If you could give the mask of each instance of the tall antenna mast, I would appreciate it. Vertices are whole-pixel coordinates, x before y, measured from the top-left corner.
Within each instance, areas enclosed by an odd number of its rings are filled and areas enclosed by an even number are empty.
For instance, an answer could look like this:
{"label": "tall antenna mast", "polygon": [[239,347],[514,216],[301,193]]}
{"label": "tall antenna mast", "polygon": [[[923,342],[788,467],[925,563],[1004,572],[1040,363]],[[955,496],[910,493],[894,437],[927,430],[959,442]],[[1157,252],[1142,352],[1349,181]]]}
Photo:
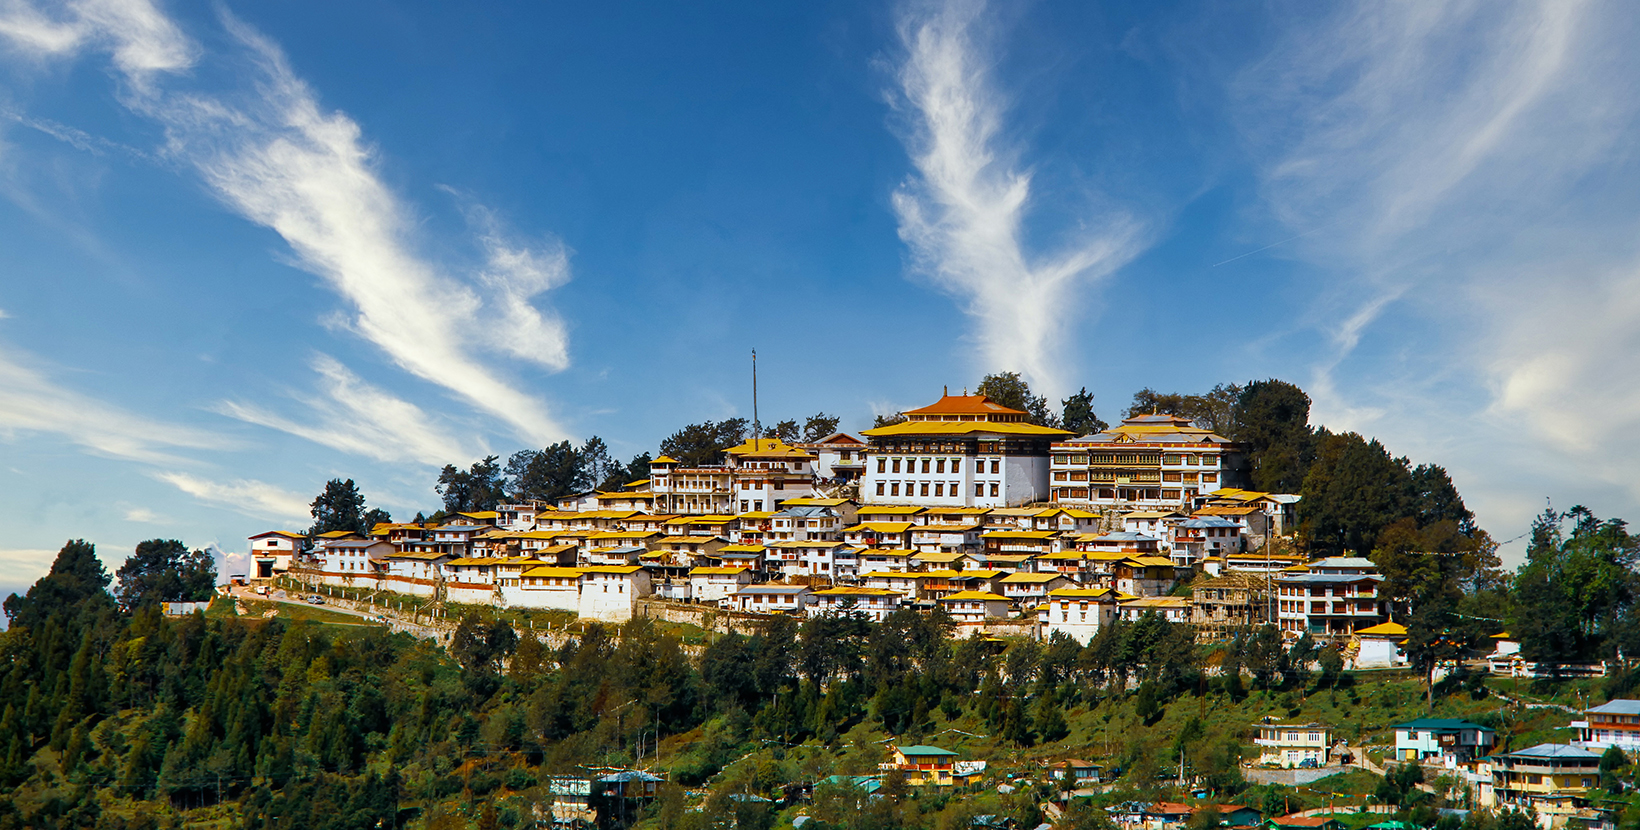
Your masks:
{"label": "tall antenna mast", "polygon": [[757,390],[756,359],[755,347],[751,352],[752,360],[752,385],[754,416],[753,431],[753,448],[761,446],[758,442],[761,437],[760,423],[758,417]]}

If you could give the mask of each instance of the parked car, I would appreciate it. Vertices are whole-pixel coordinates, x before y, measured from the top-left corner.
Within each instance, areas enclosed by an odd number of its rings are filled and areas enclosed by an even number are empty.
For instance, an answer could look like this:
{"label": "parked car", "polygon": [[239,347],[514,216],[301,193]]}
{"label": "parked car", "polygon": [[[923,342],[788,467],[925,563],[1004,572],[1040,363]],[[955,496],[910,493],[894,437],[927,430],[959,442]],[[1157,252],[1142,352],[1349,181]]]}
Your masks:
{"label": "parked car", "polygon": [[310,604],[319,605],[325,604],[324,598],[319,595],[315,594],[310,596],[306,599]]}

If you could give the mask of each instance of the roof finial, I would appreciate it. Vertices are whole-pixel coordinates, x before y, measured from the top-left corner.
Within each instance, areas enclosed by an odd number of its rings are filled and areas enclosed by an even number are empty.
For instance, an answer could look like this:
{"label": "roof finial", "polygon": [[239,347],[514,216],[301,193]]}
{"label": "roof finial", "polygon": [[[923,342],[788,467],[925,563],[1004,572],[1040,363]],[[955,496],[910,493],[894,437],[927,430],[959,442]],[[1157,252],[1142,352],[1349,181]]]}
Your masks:
{"label": "roof finial", "polygon": [[949,389],[948,385],[942,387],[942,396],[949,396]]}

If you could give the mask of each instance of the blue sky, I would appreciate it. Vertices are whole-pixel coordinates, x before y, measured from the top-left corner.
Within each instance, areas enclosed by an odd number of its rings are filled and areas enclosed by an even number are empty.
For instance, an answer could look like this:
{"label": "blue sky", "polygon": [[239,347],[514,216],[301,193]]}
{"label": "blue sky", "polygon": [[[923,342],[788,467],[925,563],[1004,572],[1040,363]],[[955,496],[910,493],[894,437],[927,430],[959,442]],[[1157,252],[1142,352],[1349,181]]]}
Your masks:
{"label": "blue sky", "polygon": [[372,502],[404,518],[433,505],[437,467],[595,433],[628,458],[684,423],[750,414],[747,354],[757,348],[765,419],[835,412],[850,429],[996,370],[1019,370],[1055,398],[1087,386],[1109,420],[1141,386],[1191,392],[1267,376],[1298,382],[1314,397],[1314,423],[1380,436],[1396,453],[1444,465],[1497,538],[1517,537],[1546,500],[1636,515],[1640,292],[1633,6],[1600,2],[1363,4],[949,3],[675,4],[221,3],[0,1],[0,314],[0,591],[28,585],[66,538],[90,538],[113,565],[140,539],[165,536],[242,551],[247,533],[306,525],[306,504],[329,477],[354,477]]}

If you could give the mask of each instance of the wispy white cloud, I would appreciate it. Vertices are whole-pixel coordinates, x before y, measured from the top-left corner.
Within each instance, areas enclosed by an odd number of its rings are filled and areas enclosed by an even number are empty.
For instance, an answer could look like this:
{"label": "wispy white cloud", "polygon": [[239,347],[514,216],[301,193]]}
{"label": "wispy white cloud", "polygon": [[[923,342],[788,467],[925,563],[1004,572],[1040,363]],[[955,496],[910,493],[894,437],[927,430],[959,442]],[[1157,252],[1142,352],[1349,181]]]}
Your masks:
{"label": "wispy white cloud", "polygon": [[[54,550],[30,549],[0,549],[0,585],[15,586],[26,586],[33,583],[48,572],[58,552]],[[27,587],[18,587],[19,593]]]}
{"label": "wispy white cloud", "polygon": [[913,6],[903,17],[898,28],[906,54],[897,76],[901,101],[913,120],[904,139],[917,173],[892,195],[901,237],[911,249],[916,269],[935,285],[959,298],[978,327],[974,334],[985,369],[1019,371],[1036,386],[1055,396],[1064,388],[1065,357],[1060,347],[1076,304],[1073,290],[1126,264],[1140,249],[1141,223],[1121,211],[1091,218],[1056,251],[1045,255],[1031,251],[1025,241],[1024,225],[1031,202],[1032,173],[1018,164],[1019,150],[1003,136],[1003,117],[1008,101],[989,78],[992,45],[984,39],[988,18],[985,4],[976,0],[948,0],[943,3]]}
{"label": "wispy white cloud", "polygon": [[20,358],[0,348],[0,438],[14,441],[21,432],[58,435],[102,456],[161,464],[177,464],[175,449],[226,449],[230,443],[220,437],[197,429],[156,421],[62,386],[35,369],[24,365]]}
{"label": "wispy white cloud", "polygon": [[154,474],[156,478],[169,484],[205,503],[227,508],[249,516],[280,521],[302,521],[310,517],[310,501],[300,495],[265,482],[247,479],[215,481],[180,472],[162,472]]}
{"label": "wispy white cloud", "polygon": [[416,406],[364,381],[331,356],[320,354],[312,364],[320,379],[320,396],[293,395],[312,419],[303,423],[277,413],[267,402],[225,401],[217,406],[217,411],[240,420],[283,431],[332,448],[383,461],[412,461],[438,466],[484,455],[482,446],[469,446]]}
{"label": "wispy white cloud", "polygon": [[123,517],[126,521],[139,523],[156,524],[165,523],[169,520],[150,509],[142,507],[127,507],[123,513]]}
{"label": "wispy white cloud", "polygon": [[422,256],[413,245],[414,216],[376,173],[377,157],[358,124],[341,112],[327,111],[273,43],[224,11],[222,22],[251,71],[247,89],[234,92],[178,91],[154,80],[154,72],[189,67],[200,50],[148,0],[92,0],[71,6],[59,19],[48,17],[23,0],[0,7],[0,36],[43,53],[68,55],[92,48],[108,49],[129,83],[120,98],[129,108],[156,121],[167,131],[166,154],[195,169],[221,200],[243,216],[278,233],[292,249],[297,265],[325,279],[355,309],[346,326],[385,351],[402,369],[448,390],[537,443],[564,435],[544,403],[503,377],[488,355],[501,355],[555,371],[569,365],[567,338],[560,320],[534,306],[540,294],[568,278],[567,255],[561,245],[522,246],[488,227],[478,241],[487,261],[465,273]]}
{"label": "wispy white cloud", "polygon": [[1625,144],[1635,127],[1640,63],[1630,45],[1638,23],[1626,5],[1580,0],[1541,2],[1447,2],[1364,4],[1282,18],[1287,29],[1266,56],[1233,81],[1232,95],[1273,215],[1294,230],[1329,226],[1290,247],[1330,277],[1312,321],[1333,343],[1314,365],[1317,417],[1335,426],[1372,429],[1396,447],[1463,470],[1460,487],[1482,495],[1480,510],[1515,526],[1550,492],[1563,499],[1608,498],[1613,483],[1629,489],[1624,510],[1640,504],[1640,487],[1630,472],[1640,460],[1625,438],[1640,426],[1640,396],[1624,380],[1640,373],[1640,256],[1636,255],[1640,173]]}

